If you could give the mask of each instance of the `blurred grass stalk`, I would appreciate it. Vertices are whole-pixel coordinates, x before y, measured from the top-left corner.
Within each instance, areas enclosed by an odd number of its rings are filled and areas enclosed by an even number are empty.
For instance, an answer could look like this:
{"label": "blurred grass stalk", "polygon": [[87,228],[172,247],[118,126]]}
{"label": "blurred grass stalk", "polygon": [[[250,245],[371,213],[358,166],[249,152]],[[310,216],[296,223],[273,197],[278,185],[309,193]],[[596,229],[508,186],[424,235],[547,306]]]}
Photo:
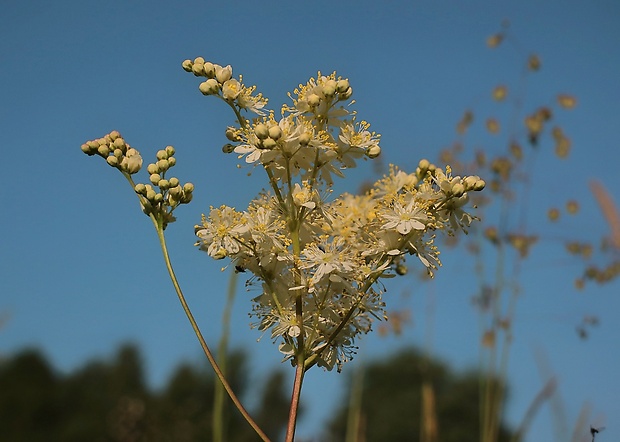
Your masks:
{"label": "blurred grass stalk", "polygon": [[[227,374],[227,368],[228,346],[230,331],[230,321],[236,293],[238,276],[237,272],[233,270],[230,277],[228,287],[226,304],[222,316],[222,330],[217,352],[217,361],[225,377]],[[215,384],[213,413],[212,417],[213,439],[214,442],[225,442],[225,437],[224,426],[225,420],[225,398],[226,396],[224,387],[222,383],[216,380]]]}

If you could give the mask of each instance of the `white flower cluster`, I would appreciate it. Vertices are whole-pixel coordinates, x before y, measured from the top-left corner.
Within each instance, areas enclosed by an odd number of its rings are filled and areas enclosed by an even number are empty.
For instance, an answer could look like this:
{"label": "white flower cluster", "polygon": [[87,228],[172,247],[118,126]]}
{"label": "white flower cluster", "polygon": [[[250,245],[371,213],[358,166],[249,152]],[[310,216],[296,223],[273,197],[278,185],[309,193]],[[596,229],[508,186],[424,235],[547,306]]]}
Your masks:
{"label": "white flower cluster", "polygon": [[[273,112],[250,121],[239,119],[240,127],[228,127],[227,136],[233,144],[229,148],[250,163],[261,163],[268,175],[272,191],[259,195],[243,213],[227,206],[213,208],[196,228],[197,245],[215,259],[229,258],[237,270],[252,272],[261,292],[254,300],[253,315],[260,330],[270,330],[285,358],[309,368],[315,364],[330,369],[351,359],[355,351],[355,338],[371,330],[373,319],[386,319],[382,296],[384,289],[378,280],[403,273],[405,255],[415,255],[431,273],[439,265],[438,252],[433,244],[434,232],[442,230],[452,234],[467,227],[473,219],[464,209],[468,199],[468,192],[482,190],[485,184],[479,177],[451,177],[449,167],[444,171],[422,159],[415,173],[408,174],[394,167],[366,193],[361,195],[346,194],[328,201],[333,176],[343,177],[343,169],[354,167],[358,158],[374,158],[380,154],[379,135],[369,131],[369,123],[356,120],[355,114],[346,103],[353,94],[349,82],[333,74],[325,76],[320,74],[294,91],[292,106],[283,106],[281,120],[275,120]],[[218,81],[221,94],[224,85]]]}

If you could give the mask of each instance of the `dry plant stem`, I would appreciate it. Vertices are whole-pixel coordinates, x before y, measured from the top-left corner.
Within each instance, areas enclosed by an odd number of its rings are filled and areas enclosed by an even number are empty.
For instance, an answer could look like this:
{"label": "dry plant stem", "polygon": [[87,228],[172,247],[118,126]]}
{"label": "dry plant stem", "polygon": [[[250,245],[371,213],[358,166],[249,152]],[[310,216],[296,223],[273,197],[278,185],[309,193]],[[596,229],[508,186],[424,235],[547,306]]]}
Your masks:
{"label": "dry plant stem", "polygon": [[176,277],[170,260],[164,235],[162,223],[151,214],[150,216],[155,226],[162,250],[167,269],[180,302],[185,313],[199,341],[202,348],[216,375],[224,387],[229,396],[239,411],[261,439],[266,442],[269,442],[269,439],[256,423],[245,409],[236,395],[220,369],[197,324],[181,290]]}

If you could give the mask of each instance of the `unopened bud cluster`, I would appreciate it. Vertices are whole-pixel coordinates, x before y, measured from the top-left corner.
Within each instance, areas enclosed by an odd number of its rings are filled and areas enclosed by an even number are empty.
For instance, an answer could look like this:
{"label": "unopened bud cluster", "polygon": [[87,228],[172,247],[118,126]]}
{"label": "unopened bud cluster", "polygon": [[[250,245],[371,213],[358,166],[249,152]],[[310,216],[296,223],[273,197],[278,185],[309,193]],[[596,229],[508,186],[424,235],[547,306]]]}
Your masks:
{"label": "unopened bud cluster", "polygon": [[142,157],[138,151],[125,142],[118,131],[114,131],[102,138],[84,143],[81,147],[82,151],[88,155],[98,155],[104,158],[109,165],[115,167],[125,174],[132,184],[136,193],[140,196],[141,205],[145,214],[149,215],[153,214],[156,218],[161,219],[163,227],[175,220],[171,212],[181,204],[187,204],[192,200],[194,187],[191,183],[181,184],[177,177],[166,177],[167,172],[176,164],[175,151],[174,146],[168,146],[164,149],[158,151],[156,155],[156,162],[147,165],[149,176],[149,184],[138,183],[134,185],[133,180],[130,176],[138,172],[142,165]]}
{"label": "unopened bud cluster", "polygon": [[142,166],[142,158],[137,150],[133,148],[123,139],[118,131],[114,131],[98,139],[89,141],[81,145],[81,150],[89,156],[98,155],[105,159],[109,165],[118,169],[123,172],[131,175],[139,172]]}
{"label": "unopened bud cluster", "polygon": [[202,57],[198,57],[193,60],[185,60],[182,64],[183,70],[193,73],[195,76],[207,78],[199,86],[200,92],[204,95],[211,95],[220,97],[230,104],[240,109],[248,110],[260,115],[263,114],[262,108],[267,104],[267,100],[260,94],[254,94],[256,87],[245,87],[242,82],[242,78],[234,79],[231,65],[223,66],[206,61]]}

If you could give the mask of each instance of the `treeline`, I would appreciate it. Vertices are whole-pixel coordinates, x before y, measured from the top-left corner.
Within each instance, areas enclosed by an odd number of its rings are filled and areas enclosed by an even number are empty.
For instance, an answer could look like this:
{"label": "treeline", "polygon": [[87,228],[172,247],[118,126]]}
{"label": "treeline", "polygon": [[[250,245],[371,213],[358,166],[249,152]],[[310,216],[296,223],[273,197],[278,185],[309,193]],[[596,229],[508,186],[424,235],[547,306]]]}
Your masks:
{"label": "treeline", "polygon": [[[126,442],[151,441],[208,441],[212,439],[212,418],[215,379],[209,367],[185,364],[179,366],[164,387],[156,391],[146,385],[139,349],[132,345],[124,345],[110,360],[95,360],[67,375],[59,375],[41,353],[35,350],[25,350],[0,362],[0,441],[25,442],[113,441]],[[316,441],[342,441],[354,432],[355,438],[346,440],[375,441],[404,441],[428,439],[449,442],[474,442],[479,440],[479,379],[476,373],[456,374],[443,363],[429,359],[414,349],[403,349],[390,358],[365,365],[362,376],[343,376],[343,382],[349,381],[348,392],[338,404],[323,404],[334,408],[333,419],[327,423],[316,422]],[[290,387],[284,369],[273,371],[261,386],[249,388],[246,353],[238,351],[229,356],[230,382],[239,395],[258,394],[255,408],[251,412],[258,423],[274,442],[282,438],[287,418]],[[230,442],[259,440],[230,403],[224,417],[225,440]],[[509,431],[502,427],[500,440],[508,440]]]}

